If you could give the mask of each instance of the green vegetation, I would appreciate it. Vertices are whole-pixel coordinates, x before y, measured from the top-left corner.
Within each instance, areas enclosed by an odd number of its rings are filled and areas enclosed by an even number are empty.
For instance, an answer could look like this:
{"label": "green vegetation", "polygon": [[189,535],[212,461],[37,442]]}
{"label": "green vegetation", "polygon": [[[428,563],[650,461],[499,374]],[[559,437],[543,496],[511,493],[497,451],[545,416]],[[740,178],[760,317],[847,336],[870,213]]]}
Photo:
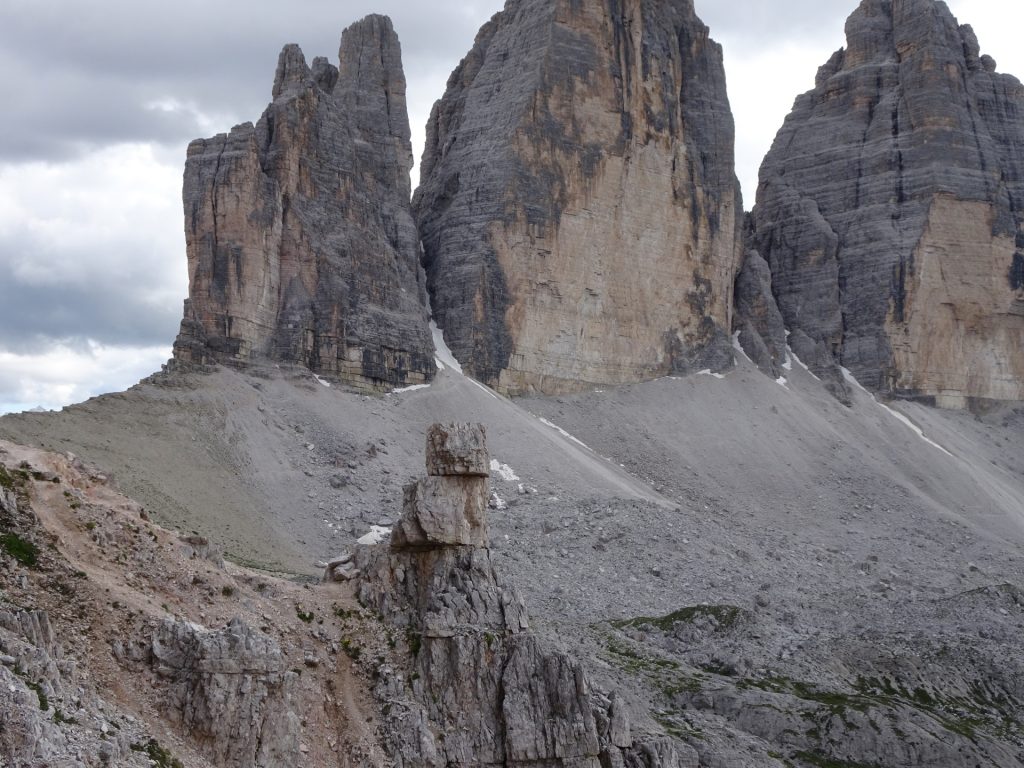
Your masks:
{"label": "green vegetation", "polygon": [[59,724],[77,725],[78,721],[74,718],[65,716],[59,708],[55,708],[53,719],[56,724],[61,725]]}
{"label": "green vegetation", "polygon": [[354,661],[358,661],[361,655],[362,649],[349,638],[342,638],[341,643],[341,647],[350,658]]}
{"label": "green vegetation", "polygon": [[12,475],[4,465],[0,464],[0,487],[1,487],[9,491],[14,491],[17,487],[17,483],[15,475]]}
{"label": "green vegetation", "polygon": [[301,606],[297,604],[296,609],[296,614],[298,618],[302,621],[306,623],[310,623],[314,620],[315,616],[313,612],[304,612]]}
{"label": "green vegetation", "polygon": [[37,564],[38,560],[39,551],[37,546],[14,533],[10,532],[0,536],[0,546],[6,554],[22,565],[28,567],[33,567]]}
{"label": "green vegetation", "polygon": [[26,686],[35,692],[38,699],[39,709],[44,712],[49,710],[49,704],[47,696],[39,683],[27,682],[26,680]]}
{"label": "green vegetation", "polygon": [[414,631],[411,628],[407,630],[407,637],[406,637],[408,646],[413,657],[419,656],[418,655],[422,645],[422,638],[421,634]]}
{"label": "green vegetation", "polygon": [[642,628],[646,626],[655,628],[665,632],[671,631],[676,623],[693,623],[702,619],[708,618],[712,619],[718,630],[726,630],[734,626],[742,613],[740,608],[730,605],[698,605],[684,608],[661,617],[639,617],[611,622],[612,626],[620,629],[628,627]]}
{"label": "green vegetation", "polygon": [[642,654],[629,645],[614,637],[605,637],[609,659],[613,665],[630,674],[643,677],[666,696],[670,698],[683,693],[698,693],[708,677],[698,672],[690,672],[674,660],[662,658],[646,653]]}
{"label": "green vegetation", "polygon": [[158,768],[184,768],[183,764],[178,760],[166,749],[160,746],[156,739],[151,738],[145,745],[134,743],[129,746],[133,751],[145,753]]}

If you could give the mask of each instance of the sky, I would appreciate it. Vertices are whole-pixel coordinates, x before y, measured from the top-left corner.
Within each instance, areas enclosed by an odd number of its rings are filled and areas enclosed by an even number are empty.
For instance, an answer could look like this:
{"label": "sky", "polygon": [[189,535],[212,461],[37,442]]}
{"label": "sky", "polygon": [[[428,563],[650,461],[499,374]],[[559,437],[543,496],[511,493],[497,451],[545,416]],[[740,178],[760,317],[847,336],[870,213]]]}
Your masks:
{"label": "sky", "polygon": [[[390,14],[402,43],[415,156],[421,155],[425,122],[452,69],[470,48],[479,26],[504,5],[501,0],[302,0],[301,4],[263,0],[4,0],[0,6],[0,103],[4,104],[0,137],[0,413],[67,405],[100,393],[123,390],[159,368],[169,357],[188,289],[180,185],[188,141],[225,131],[237,123],[257,120],[268,102],[278,53],[286,42],[300,43],[308,59],[324,54],[336,62],[341,29],[370,12]],[[857,0],[695,0],[698,13],[724,48],[729,93],[737,128],[737,168],[748,209],[752,205],[758,167],[796,96],[812,87],[815,72],[844,41],[843,24]],[[973,24],[983,50],[996,58],[1000,70],[1024,77],[1024,52],[1019,44],[1024,8],[1017,0],[952,0],[948,3],[961,22]]]}

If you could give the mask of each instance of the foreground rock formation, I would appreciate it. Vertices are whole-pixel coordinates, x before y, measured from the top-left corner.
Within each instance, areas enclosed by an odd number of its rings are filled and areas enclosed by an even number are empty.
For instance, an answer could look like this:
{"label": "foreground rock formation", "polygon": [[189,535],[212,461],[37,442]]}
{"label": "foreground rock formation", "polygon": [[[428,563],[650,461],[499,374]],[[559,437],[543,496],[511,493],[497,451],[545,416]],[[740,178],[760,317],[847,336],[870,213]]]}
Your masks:
{"label": "foreground rock formation", "polygon": [[773,292],[791,335],[790,344],[805,363],[843,389],[836,365],[846,366],[864,386],[895,396],[920,398],[956,408],[976,399],[1024,400],[1024,137],[1024,87],[1012,76],[997,74],[994,60],[982,55],[971,27],[958,25],[945,4],[931,0],[865,0],[847,21],[847,44],[818,71],[815,89],[798,98],[761,169],[751,244],[771,266]]}
{"label": "foreground rock formation", "polygon": [[179,363],[242,362],[263,358],[296,363],[364,389],[429,381],[434,370],[417,233],[411,210],[409,172],[413,163],[399,42],[387,17],[371,16],[345,30],[341,40],[339,68],[318,57],[310,69],[297,45],[286,46],[279,59],[271,103],[258,123],[238,126],[229,134],[191,143],[185,172],[184,197],[190,292],[173,356]]}
{"label": "foreground rock formation", "polygon": [[360,587],[360,599],[405,632],[413,658],[411,668],[412,699],[395,678],[379,684],[376,695],[391,703],[391,748],[399,766],[478,765],[535,766],[637,766],[681,768],[698,765],[697,753],[691,746],[663,735],[637,736],[631,732],[628,710],[620,700],[606,697],[592,687],[579,663],[565,654],[548,651],[530,631],[525,606],[516,591],[500,579],[491,563],[485,518],[488,480],[484,429],[479,425],[434,425],[427,435],[427,467],[431,475],[407,486],[403,515],[391,538],[389,550],[380,544],[357,554],[364,574]]}
{"label": "foreground rock formation", "polygon": [[315,593],[297,584],[225,565],[205,539],[179,536],[152,523],[144,509],[115,491],[106,477],[75,459],[0,442],[0,765],[22,768],[117,766],[177,768],[385,765],[380,736],[368,723],[381,717],[367,689],[370,672],[340,651],[355,636],[369,654],[385,651],[380,625],[359,613],[352,598],[339,591]]}
{"label": "foreground rock formation", "polygon": [[415,207],[422,234],[433,311],[451,349],[469,374],[507,393],[569,391],[733,364],[728,342],[733,278],[738,267],[737,220],[743,209],[734,173],[733,124],[726,93],[722,54],[688,0],[602,4],[559,0],[514,0],[481,29],[473,48],[449,79],[448,90],[431,115]]}

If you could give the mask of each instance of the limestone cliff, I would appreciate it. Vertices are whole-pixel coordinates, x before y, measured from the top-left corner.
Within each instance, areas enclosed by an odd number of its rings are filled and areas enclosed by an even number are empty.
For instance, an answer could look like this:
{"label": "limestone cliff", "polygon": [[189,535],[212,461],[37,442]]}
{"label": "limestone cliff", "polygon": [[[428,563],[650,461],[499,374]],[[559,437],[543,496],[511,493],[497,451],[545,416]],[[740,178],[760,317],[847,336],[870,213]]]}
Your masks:
{"label": "limestone cliff", "polygon": [[1024,400],[1024,113],[1024,88],[1016,78],[996,73],[993,59],[980,55],[978,40],[969,26],[959,26],[945,4],[931,0],[864,0],[846,23],[848,44],[819,69],[814,89],[798,98],[761,169],[751,243],[771,265],[773,290],[798,355],[821,375],[845,365],[863,385],[895,396],[921,398],[958,408],[976,399]]}
{"label": "limestone cliff", "polygon": [[512,0],[480,32],[473,48],[451,76],[446,93],[433,109],[414,207],[420,225],[434,313],[454,354],[471,374],[508,393],[555,392],[634,381],[680,371],[726,367],[733,363],[726,334],[731,322],[732,284],[738,260],[737,225],[742,206],[734,171],[734,129],[726,93],[721,51],[687,0],[613,0],[607,3],[581,3],[574,0]]}
{"label": "limestone cliff", "polygon": [[389,19],[372,15],[345,30],[341,40],[339,69],[318,57],[310,69],[297,45],[286,46],[279,59],[271,103],[259,122],[189,145],[183,193],[191,294],[173,354],[178,362],[242,362],[262,358],[296,363],[359,387],[421,383],[432,377],[434,367],[416,228],[409,203],[412,156],[400,48]]}

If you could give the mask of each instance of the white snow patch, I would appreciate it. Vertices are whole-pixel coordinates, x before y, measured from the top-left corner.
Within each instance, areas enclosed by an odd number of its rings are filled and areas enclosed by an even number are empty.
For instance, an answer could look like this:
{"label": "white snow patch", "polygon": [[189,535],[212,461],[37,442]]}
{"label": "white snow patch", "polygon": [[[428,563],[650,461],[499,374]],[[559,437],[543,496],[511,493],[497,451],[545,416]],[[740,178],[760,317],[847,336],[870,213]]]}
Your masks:
{"label": "white snow patch", "polygon": [[786,358],[784,363],[782,364],[782,368],[787,371],[793,371],[793,362],[792,357],[789,350],[787,348]]}
{"label": "white snow patch", "polygon": [[584,443],[560,427],[546,419],[540,418],[541,423],[557,431],[564,437],[576,443],[589,451],[591,449]]}
{"label": "white snow patch", "polygon": [[470,377],[466,377],[470,382],[482,390],[491,397],[495,399],[499,399],[498,395],[495,392],[485,385],[481,383]]}
{"label": "white snow patch", "polygon": [[463,373],[461,365],[454,357],[450,349],[447,345],[444,339],[443,333],[434,320],[431,320],[429,324],[435,349],[435,361],[441,371],[446,367],[451,368],[460,374]]}
{"label": "white snow patch", "polygon": [[431,384],[419,384],[417,385],[412,385],[407,387],[401,388],[396,389],[388,394],[397,394],[410,392],[429,388]]}
{"label": "white snow patch", "polygon": [[712,372],[710,369],[705,369],[700,371],[695,375],[704,376],[710,376],[720,380],[727,378],[724,374]]}
{"label": "white snow patch", "polygon": [[732,345],[735,351],[736,351],[745,359],[749,362],[753,363],[753,362],[743,349],[739,339],[740,335],[740,331],[736,331],[732,336]]}
{"label": "white snow patch", "polygon": [[314,373],[313,376],[316,380],[318,382],[323,386],[327,388],[331,388],[331,384],[327,381]]}
{"label": "white snow patch", "polygon": [[492,490],[489,502],[489,507],[496,510],[501,511],[507,509],[507,504],[496,492]]}
{"label": "white snow patch", "polygon": [[379,544],[385,538],[391,534],[391,528],[381,526],[373,525],[368,533],[356,540],[358,544],[371,546]]}
{"label": "white snow patch", "polygon": [[893,409],[876,399],[875,396],[859,383],[848,369],[841,367],[844,378],[850,383],[870,397],[875,403],[917,434],[920,439],[951,457],[954,455],[939,444],[924,435],[923,430],[915,424],[905,415]]}
{"label": "white snow patch", "polygon": [[804,370],[812,376],[817,382],[822,380],[810,370],[808,366],[801,361],[790,348],[787,347],[787,355],[794,361]]}
{"label": "white snow patch", "polygon": [[520,479],[509,465],[501,463],[496,459],[491,459],[490,464],[490,470],[493,472],[498,474],[504,481],[509,483],[519,481]]}
{"label": "white snow patch", "polygon": [[780,376],[775,382],[784,388],[787,388],[788,380],[785,376]]}

